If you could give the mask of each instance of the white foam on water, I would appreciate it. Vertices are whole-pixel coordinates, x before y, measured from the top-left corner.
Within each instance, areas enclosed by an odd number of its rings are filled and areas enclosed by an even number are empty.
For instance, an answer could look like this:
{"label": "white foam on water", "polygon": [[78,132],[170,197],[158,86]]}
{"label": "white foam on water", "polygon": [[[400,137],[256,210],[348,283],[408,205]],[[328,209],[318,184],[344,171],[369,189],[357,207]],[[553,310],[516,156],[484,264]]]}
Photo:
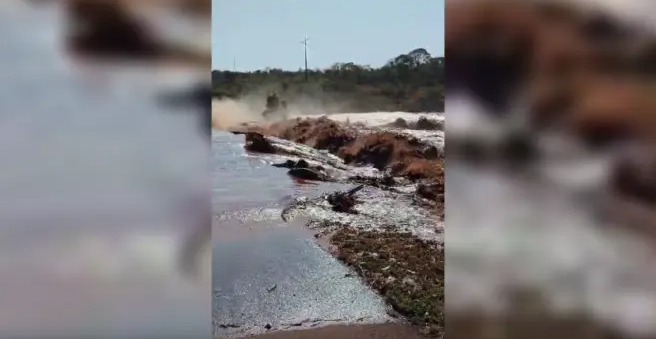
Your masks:
{"label": "white foam on water", "polygon": [[[443,120],[444,116],[443,113],[428,113],[396,112],[389,112],[380,111],[376,112],[349,113],[347,112],[341,113],[334,113],[326,115],[325,116],[332,120],[343,123],[347,122],[354,123],[361,123],[371,127],[377,127],[389,124],[400,118],[409,121],[415,121],[423,116],[435,120]],[[317,118],[317,115],[299,115],[300,118]]]}

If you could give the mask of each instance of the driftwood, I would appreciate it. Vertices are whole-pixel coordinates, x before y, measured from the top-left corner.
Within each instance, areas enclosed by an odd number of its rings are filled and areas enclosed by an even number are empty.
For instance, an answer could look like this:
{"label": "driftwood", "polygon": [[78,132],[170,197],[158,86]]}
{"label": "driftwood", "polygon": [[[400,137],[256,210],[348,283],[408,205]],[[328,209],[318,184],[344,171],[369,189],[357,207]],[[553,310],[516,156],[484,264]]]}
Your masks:
{"label": "driftwood", "polygon": [[364,188],[364,185],[360,185],[350,190],[345,192],[338,192],[331,194],[327,197],[327,201],[333,206],[333,210],[337,212],[348,213],[353,214],[357,214],[357,210],[354,210],[354,206],[357,204],[357,200],[355,198],[355,194]]}

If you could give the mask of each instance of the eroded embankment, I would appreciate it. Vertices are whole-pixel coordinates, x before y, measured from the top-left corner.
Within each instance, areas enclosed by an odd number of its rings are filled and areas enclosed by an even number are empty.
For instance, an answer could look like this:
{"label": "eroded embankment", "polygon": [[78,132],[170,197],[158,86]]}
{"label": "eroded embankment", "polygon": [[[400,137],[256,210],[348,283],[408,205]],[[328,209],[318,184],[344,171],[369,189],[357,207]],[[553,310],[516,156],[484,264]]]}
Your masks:
{"label": "eroded embankment", "polygon": [[282,218],[288,220],[302,214],[309,218],[308,227],[317,231],[317,238],[326,237],[337,257],[356,271],[362,279],[380,293],[395,310],[419,326],[428,336],[440,336],[443,326],[443,242],[444,160],[441,146],[427,139],[421,139],[401,130],[347,125],[323,117],[315,119],[295,119],[264,126],[244,126],[232,132],[245,135],[248,151],[275,154],[281,157],[281,162],[273,166],[287,168],[289,175],[299,180],[334,181],[353,185],[351,189],[311,198],[304,197],[296,200],[283,211]]}

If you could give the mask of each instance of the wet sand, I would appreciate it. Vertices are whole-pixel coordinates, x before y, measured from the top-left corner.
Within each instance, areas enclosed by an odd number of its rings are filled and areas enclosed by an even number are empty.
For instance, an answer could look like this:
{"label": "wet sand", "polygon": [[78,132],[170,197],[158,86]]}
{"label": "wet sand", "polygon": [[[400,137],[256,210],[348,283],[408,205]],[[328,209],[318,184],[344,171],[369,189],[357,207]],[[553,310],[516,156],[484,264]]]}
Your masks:
{"label": "wet sand", "polygon": [[215,334],[231,338],[267,332],[267,328],[272,331],[281,331],[344,323],[382,323],[394,320],[387,315],[387,308],[380,298],[334,258],[316,245],[308,232],[302,232],[294,227],[265,226],[260,222],[247,236],[240,239],[233,238],[228,240],[222,236],[215,236],[213,284],[214,314],[213,318]]}
{"label": "wet sand", "polygon": [[405,339],[424,338],[413,328],[408,325],[402,324],[378,324],[374,325],[337,325],[305,330],[278,332],[264,334],[251,337],[251,338],[268,339],[330,339],[334,338],[349,339]]}

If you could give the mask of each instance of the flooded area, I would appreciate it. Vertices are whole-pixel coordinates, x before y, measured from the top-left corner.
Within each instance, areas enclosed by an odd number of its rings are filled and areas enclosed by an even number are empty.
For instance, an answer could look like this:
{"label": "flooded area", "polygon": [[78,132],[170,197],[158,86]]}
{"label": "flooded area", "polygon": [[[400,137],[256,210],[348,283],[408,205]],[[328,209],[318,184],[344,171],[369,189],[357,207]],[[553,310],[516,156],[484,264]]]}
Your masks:
{"label": "flooded area", "polygon": [[[443,244],[444,225],[433,212],[420,204],[415,195],[416,184],[401,177],[393,187],[370,185],[365,183],[379,181],[387,176],[386,172],[370,166],[348,164],[341,158],[327,151],[268,135],[265,142],[276,152],[262,153],[247,151],[250,135],[215,131],[213,135],[214,214],[213,233],[213,325],[215,336],[233,337],[285,330],[294,330],[335,325],[397,322],[395,312],[354,270],[334,256],[332,244],[323,235],[340,230],[354,229],[363,231],[407,233],[416,238]],[[361,113],[363,124],[370,116],[369,126],[357,127],[362,134],[393,130],[379,125],[399,118],[397,113]],[[330,202],[335,192],[344,192],[357,188],[358,203],[350,214],[336,211]],[[291,173],[295,163],[302,160],[322,174],[321,180],[304,180]],[[427,144],[443,149],[443,131],[433,131]],[[394,129],[394,133],[411,134],[417,130]],[[365,185],[358,189],[361,180]],[[377,330],[367,328],[372,334]],[[375,119],[379,114],[383,119]]]}
{"label": "flooded area", "polygon": [[349,270],[317,244],[312,232],[305,228],[301,219],[288,224],[281,219],[282,210],[297,197],[313,197],[346,187],[338,183],[303,183],[287,175],[284,169],[273,167],[272,163],[280,161],[280,157],[246,153],[244,149],[244,136],[214,131],[213,140],[214,205],[213,244],[213,325],[215,336],[232,337],[278,330],[297,329],[340,323],[364,323],[389,321],[386,304],[376,294],[351,275]]}

